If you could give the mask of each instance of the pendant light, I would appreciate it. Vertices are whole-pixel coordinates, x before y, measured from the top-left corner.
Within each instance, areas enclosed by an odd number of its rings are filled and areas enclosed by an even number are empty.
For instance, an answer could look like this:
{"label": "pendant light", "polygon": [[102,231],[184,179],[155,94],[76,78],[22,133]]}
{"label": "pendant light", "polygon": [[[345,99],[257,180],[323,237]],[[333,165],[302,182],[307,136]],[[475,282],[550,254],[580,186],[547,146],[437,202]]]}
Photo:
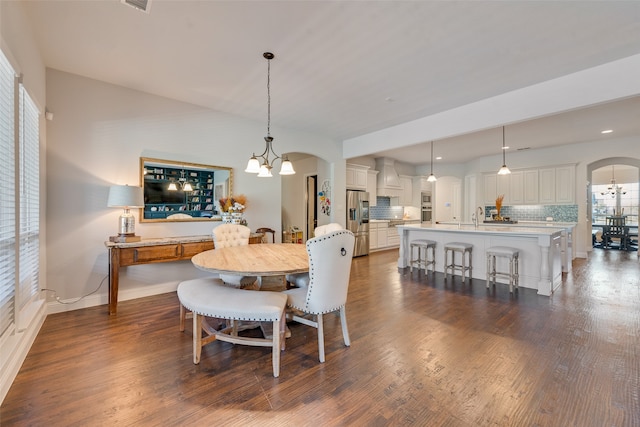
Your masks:
{"label": "pendant light", "polygon": [[[279,174],[282,175],[289,175],[296,174],[292,164],[286,155],[280,157],[274,152],[272,144],[273,140],[270,134],[270,105],[271,101],[270,96],[270,61],[274,58],[274,54],[270,52],[266,52],[262,55],[268,62],[267,91],[268,109],[267,134],[264,138],[266,143],[265,151],[257,157],[254,153],[248,162],[245,172],[250,173],[258,174],[258,177],[273,177],[271,171],[273,164],[277,159],[281,159],[281,168]],[[270,163],[269,158],[270,152],[274,157]],[[262,159],[262,164],[259,163],[258,157]]]}
{"label": "pendant light", "polygon": [[511,173],[509,169],[506,165],[506,151],[507,147],[505,145],[505,128],[503,125],[502,130],[502,149],[503,163],[502,167],[498,170],[498,175],[507,175]]}
{"label": "pendant light", "polygon": [[433,141],[431,141],[431,154],[430,165],[431,163],[430,170],[430,174],[427,179],[428,182],[435,182],[438,180],[437,179],[433,173]]}

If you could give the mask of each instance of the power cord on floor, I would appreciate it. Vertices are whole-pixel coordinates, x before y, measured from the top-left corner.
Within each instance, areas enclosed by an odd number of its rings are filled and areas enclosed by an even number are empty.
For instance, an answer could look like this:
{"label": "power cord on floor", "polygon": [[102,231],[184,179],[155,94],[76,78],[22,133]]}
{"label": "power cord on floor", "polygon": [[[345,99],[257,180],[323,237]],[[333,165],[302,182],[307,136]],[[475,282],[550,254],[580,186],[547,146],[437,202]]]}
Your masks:
{"label": "power cord on floor", "polygon": [[56,301],[61,304],[73,304],[78,302],[84,298],[85,298],[97,292],[101,287],[105,281],[109,276],[107,274],[100,282],[97,288],[93,291],[89,293],[79,297],[73,301],[64,301],[58,296],[57,295],[57,291],[53,289],[42,288],[39,290],[49,292],[53,292]]}

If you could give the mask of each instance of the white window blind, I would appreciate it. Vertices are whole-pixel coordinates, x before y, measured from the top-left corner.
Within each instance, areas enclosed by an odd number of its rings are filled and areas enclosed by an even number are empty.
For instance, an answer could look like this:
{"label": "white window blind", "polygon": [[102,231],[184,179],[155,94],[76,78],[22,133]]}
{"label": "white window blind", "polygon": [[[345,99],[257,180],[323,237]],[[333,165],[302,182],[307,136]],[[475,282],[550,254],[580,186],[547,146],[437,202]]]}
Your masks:
{"label": "white window blind", "polygon": [[20,241],[19,268],[19,308],[21,309],[38,294],[39,282],[39,133],[39,112],[35,104],[26,91],[24,86],[20,85],[19,98],[19,179],[20,187],[19,194],[20,206],[19,237]]}
{"label": "white window blind", "polygon": [[16,253],[15,240],[16,231],[15,180],[15,79],[16,74],[4,54],[0,50],[0,337],[5,335],[10,329],[13,324],[15,316]]}

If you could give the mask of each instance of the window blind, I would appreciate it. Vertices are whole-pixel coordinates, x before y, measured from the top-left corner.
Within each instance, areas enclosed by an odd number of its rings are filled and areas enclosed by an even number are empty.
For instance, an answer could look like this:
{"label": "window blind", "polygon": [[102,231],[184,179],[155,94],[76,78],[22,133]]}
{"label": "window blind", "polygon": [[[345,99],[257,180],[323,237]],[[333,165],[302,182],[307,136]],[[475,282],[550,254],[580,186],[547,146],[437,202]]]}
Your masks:
{"label": "window blind", "polygon": [[14,322],[15,314],[16,253],[15,240],[16,228],[15,183],[15,93],[15,72],[4,54],[0,50],[0,337],[4,336],[10,329]]}
{"label": "window blind", "polygon": [[22,309],[38,293],[39,283],[39,111],[23,85],[20,85],[19,92],[19,181],[20,185],[19,194],[20,206],[19,237],[20,241],[19,270],[20,282],[19,293],[19,308]]}

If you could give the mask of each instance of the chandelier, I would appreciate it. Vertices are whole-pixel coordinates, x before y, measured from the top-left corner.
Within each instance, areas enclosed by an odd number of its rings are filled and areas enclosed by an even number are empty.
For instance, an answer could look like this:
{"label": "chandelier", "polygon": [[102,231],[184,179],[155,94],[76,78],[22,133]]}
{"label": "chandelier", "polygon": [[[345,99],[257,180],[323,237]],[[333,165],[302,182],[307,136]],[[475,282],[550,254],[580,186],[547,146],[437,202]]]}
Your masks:
{"label": "chandelier", "polygon": [[[270,52],[264,52],[263,57],[268,60],[267,97],[268,102],[267,115],[267,134],[264,138],[266,145],[264,152],[257,157],[254,152],[248,163],[244,172],[258,174],[257,177],[273,177],[271,170],[275,161],[280,158],[281,164],[280,175],[290,175],[295,174],[292,164],[286,155],[280,157],[274,152],[272,143],[273,139],[270,134],[270,106],[271,102],[270,95],[270,61],[274,58],[274,54]],[[269,158],[272,154],[274,157],[270,162]],[[258,159],[261,157],[262,165]]]}
{"label": "chandelier", "polygon": [[612,166],[612,178],[608,187],[606,191],[601,192],[601,195],[609,195],[613,198],[614,198],[618,195],[622,195],[627,193],[623,189],[623,187],[617,184],[615,178],[615,169],[613,164]]}

